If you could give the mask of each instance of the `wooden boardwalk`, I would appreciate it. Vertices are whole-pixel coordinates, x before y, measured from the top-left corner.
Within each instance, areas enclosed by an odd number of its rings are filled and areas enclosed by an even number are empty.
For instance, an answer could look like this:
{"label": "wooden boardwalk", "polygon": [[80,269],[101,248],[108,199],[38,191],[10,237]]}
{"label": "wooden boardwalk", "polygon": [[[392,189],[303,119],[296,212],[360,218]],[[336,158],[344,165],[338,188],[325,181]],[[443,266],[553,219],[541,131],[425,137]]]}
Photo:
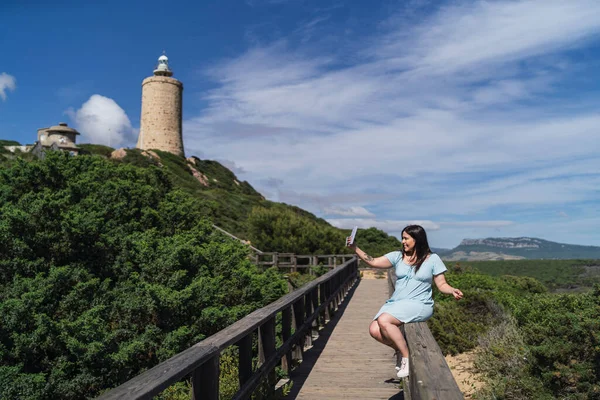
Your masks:
{"label": "wooden boardwalk", "polygon": [[293,384],[291,392],[284,398],[288,400],[371,399],[394,400],[403,399],[400,381],[395,375],[395,362],[392,349],[376,342],[368,333],[368,327],[373,317],[388,297],[387,279],[363,279],[354,288],[326,327],[319,332],[319,336],[311,349],[305,352],[303,361],[292,375]]}

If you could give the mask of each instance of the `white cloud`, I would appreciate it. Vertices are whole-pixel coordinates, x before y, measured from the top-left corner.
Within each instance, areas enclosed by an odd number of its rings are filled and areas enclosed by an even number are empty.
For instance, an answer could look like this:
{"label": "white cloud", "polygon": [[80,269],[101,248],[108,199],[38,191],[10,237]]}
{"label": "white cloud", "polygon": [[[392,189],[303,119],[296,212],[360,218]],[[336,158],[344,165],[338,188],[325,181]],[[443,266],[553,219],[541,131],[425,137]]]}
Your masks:
{"label": "white cloud", "polygon": [[[354,49],[352,54],[340,54],[334,49],[318,49],[307,44],[295,48],[284,38],[268,46],[252,48],[241,56],[218,64],[208,72],[218,86],[204,96],[209,105],[202,114],[186,120],[183,131],[187,150],[202,149],[208,157],[232,159],[246,171],[250,183],[272,178],[282,182],[268,196],[320,213],[361,204],[365,209],[376,210],[379,226],[397,227],[397,221],[424,220],[464,221],[464,215],[475,215],[474,220],[493,222],[489,229],[522,229],[517,209],[560,209],[567,213],[576,204],[597,199],[595,188],[600,180],[597,138],[600,119],[596,111],[599,99],[592,95],[572,97],[561,94],[560,88],[585,79],[588,66],[564,51],[574,51],[598,40],[600,29],[600,2],[588,0],[560,1],[501,1],[453,2],[422,18],[391,17],[384,32],[339,48]],[[463,227],[437,223],[440,231]],[[320,25],[330,22],[316,18]]]}
{"label": "white cloud", "polygon": [[438,223],[442,226],[459,227],[486,227],[490,228],[501,227],[509,226],[515,223],[512,221],[496,220],[498,221],[469,221],[447,222],[442,222]]}
{"label": "white cloud", "polygon": [[[423,22],[407,29],[395,29],[375,51],[381,57],[392,61],[393,66],[410,65],[423,72],[447,73],[459,70],[468,70],[488,63],[503,64],[582,45],[584,41],[598,35],[600,20],[600,4],[594,0],[576,0],[567,2],[560,0],[545,0],[542,5],[538,0],[524,0],[520,1],[495,1],[461,2],[442,7]],[[405,45],[412,45],[409,51]],[[398,23],[404,22],[399,18]]]}
{"label": "white cloud", "polygon": [[77,111],[69,110],[66,112],[75,123],[82,136],[82,141],[86,141],[91,143],[107,145],[115,148],[120,146],[135,139],[136,132],[132,127],[129,119],[125,112],[113,99],[96,94],[93,94]]}
{"label": "white cloud", "polygon": [[348,217],[375,217],[375,215],[363,207],[358,206],[346,207],[332,206],[330,207],[324,207],[323,213],[329,215],[334,215]]}
{"label": "white cloud", "polygon": [[7,98],[7,91],[14,91],[16,88],[16,81],[15,77],[4,72],[3,72],[1,73],[0,74],[0,97],[4,102]]}
{"label": "white cloud", "polygon": [[479,221],[439,222],[428,220],[386,220],[355,218],[344,218],[340,219],[327,219],[328,222],[337,227],[347,229],[357,226],[362,229],[372,227],[376,227],[385,231],[399,233],[408,225],[416,224],[422,226],[428,231],[438,231],[447,228],[455,229],[466,228],[486,228],[491,229],[511,226],[516,224],[512,221],[497,220]]}
{"label": "white cloud", "polygon": [[378,220],[374,219],[350,218],[343,219],[326,219],[329,223],[336,227],[344,229],[349,229],[357,226],[362,229],[366,229],[371,227],[375,227],[387,232],[401,232],[406,226],[415,224],[421,226],[428,231],[435,231],[440,229],[440,225],[432,221],[426,220],[408,220],[404,221],[398,220]]}

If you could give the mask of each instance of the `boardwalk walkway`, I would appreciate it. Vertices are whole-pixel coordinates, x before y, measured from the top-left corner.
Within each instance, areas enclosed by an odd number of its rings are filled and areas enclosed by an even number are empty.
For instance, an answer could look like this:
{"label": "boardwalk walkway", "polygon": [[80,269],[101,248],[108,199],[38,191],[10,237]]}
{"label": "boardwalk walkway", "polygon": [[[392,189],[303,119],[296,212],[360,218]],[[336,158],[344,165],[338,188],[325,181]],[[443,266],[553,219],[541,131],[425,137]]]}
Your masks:
{"label": "boardwalk walkway", "polygon": [[320,333],[319,339],[314,342],[314,346],[304,354],[304,362],[294,371],[292,391],[284,399],[289,400],[369,399],[398,400],[403,399],[400,380],[395,376],[393,350],[378,343],[369,336],[368,326],[375,314],[388,297],[387,279],[362,279],[350,293],[330,323]]}

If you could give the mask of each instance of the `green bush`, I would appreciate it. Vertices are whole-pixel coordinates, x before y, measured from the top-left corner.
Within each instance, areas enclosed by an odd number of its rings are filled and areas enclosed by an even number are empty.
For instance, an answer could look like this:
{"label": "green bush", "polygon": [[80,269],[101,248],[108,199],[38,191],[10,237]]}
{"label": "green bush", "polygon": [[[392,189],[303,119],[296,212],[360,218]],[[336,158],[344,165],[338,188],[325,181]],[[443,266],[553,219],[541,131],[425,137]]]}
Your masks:
{"label": "green bush", "polygon": [[341,254],[348,251],[345,246],[345,235],[340,230],[308,218],[289,209],[278,207],[267,208],[255,207],[248,218],[247,226],[248,236],[253,245],[264,251],[293,253],[298,254]]}
{"label": "green bush", "polygon": [[77,146],[80,150],[80,154],[89,155],[100,155],[109,158],[115,149],[111,147],[103,145],[86,143],[87,144],[78,144]]}
{"label": "green bush", "polygon": [[512,399],[516,400],[541,399],[553,399],[552,393],[544,387],[542,382],[533,375],[531,368],[531,354],[523,336],[517,325],[517,321],[508,313],[499,307],[496,315],[497,321],[486,334],[479,337],[479,348],[476,359],[475,366],[486,378],[487,385],[479,391],[476,398],[491,399]]}
{"label": "green bush", "polygon": [[578,294],[551,294],[541,283],[530,277],[502,276],[485,275],[463,267],[450,266],[450,272],[446,274],[449,282],[463,291],[465,298],[458,302],[435,291],[435,315],[429,320],[429,325],[443,352],[452,354],[478,348],[476,367],[485,377],[486,387],[479,392],[478,398],[489,399],[599,399],[600,393],[600,286],[596,285],[593,290]]}
{"label": "green bush", "polygon": [[107,388],[114,387],[287,293],[287,284],[276,270],[259,271],[248,259],[248,248],[215,231],[198,202],[187,194],[174,188],[164,171],[159,167],[140,168],[94,156],[70,157],[62,152],[50,152],[45,159],[28,162],[17,159],[11,167],[0,170],[0,380],[4,399],[76,399],[94,396]]}

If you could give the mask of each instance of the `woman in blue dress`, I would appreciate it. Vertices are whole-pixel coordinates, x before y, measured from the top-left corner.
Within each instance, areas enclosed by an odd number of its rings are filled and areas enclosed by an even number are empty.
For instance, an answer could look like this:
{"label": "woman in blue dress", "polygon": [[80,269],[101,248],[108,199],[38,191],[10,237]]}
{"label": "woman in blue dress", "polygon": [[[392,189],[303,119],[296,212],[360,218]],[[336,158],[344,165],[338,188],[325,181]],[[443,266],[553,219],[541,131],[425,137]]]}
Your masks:
{"label": "woman in blue dress", "polygon": [[434,282],[441,293],[451,295],[459,301],[464,295],[460,290],[449,285],[446,281],[444,274],[447,270],[439,256],[430,251],[425,230],[420,225],[409,225],[402,230],[402,250],[391,252],[383,256],[374,258],[362,251],[354,244],[348,246],[354,250],[360,259],[372,268],[387,268],[394,267],[397,278],[393,295],[381,308],[370,325],[369,330],[372,337],[378,341],[391,347],[401,354],[402,358],[396,368],[398,378],[408,377],[409,371],[408,357],[409,353],[408,348],[400,327],[404,323],[425,321],[433,315],[432,282]]}

